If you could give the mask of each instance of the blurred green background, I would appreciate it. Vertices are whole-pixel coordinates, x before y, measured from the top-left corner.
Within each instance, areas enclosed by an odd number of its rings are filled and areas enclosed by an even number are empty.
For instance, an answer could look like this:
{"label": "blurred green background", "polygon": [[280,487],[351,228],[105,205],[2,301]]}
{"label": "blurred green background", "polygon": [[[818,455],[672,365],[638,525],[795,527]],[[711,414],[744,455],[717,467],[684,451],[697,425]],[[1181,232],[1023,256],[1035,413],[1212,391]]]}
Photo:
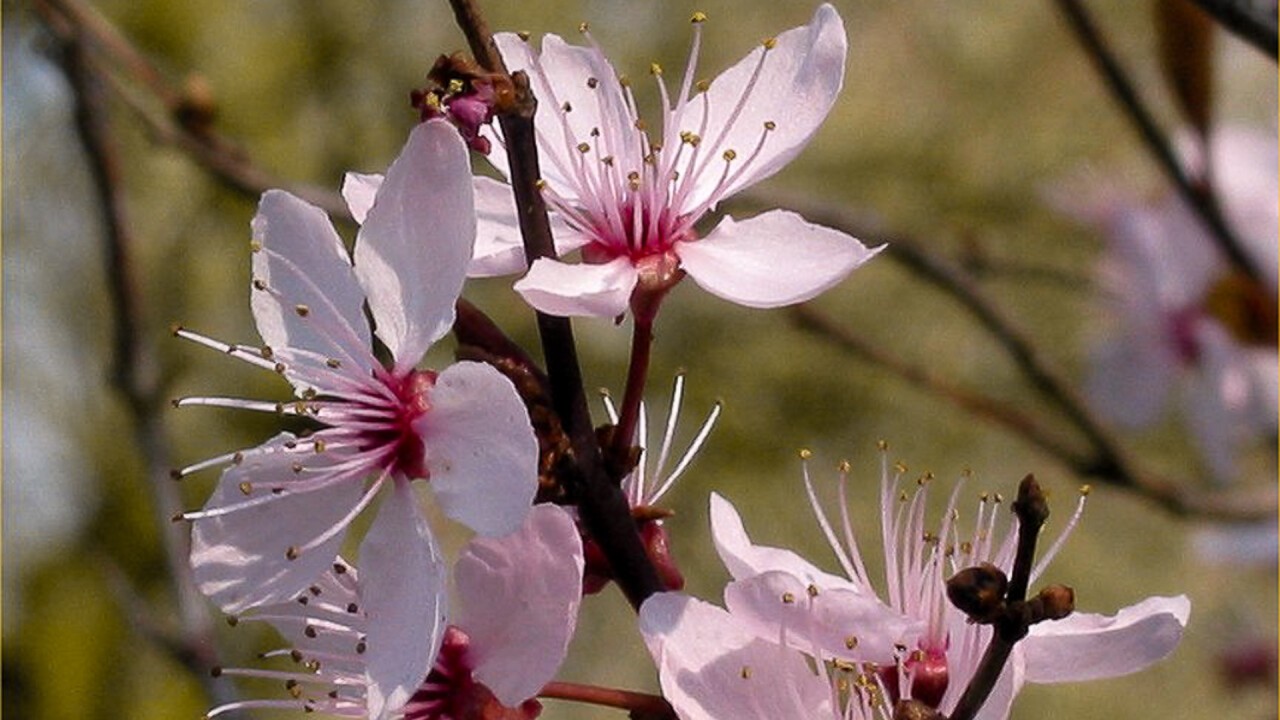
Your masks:
{"label": "blurred green background", "polygon": [[[162,521],[129,413],[107,376],[111,337],[98,210],[71,121],[69,91],[30,7],[7,1],[4,11],[4,523],[3,708],[14,718],[195,718],[211,705],[199,680],[143,630],[175,630],[180,623],[160,541]],[[978,249],[987,257],[1085,277],[1094,266],[1102,241],[1047,208],[1042,192],[1085,168],[1145,196],[1167,189],[1049,2],[973,3],[838,1],[851,46],[844,92],[812,146],[760,190],[845,204],[950,256]],[[1034,471],[1054,494],[1060,526],[1081,480],[1022,441],[793,327],[786,313],[752,311],[719,301],[686,282],[669,298],[658,324],[650,405],[664,409],[671,375],[688,371],[685,438],[718,397],[726,410],[704,453],[666,501],[678,512],[668,526],[692,594],[717,601],[726,576],[710,548],[706,497],[713,489],[733,499],[758,540],[795,547],[818,563],[834,567],[801,493],[798,447],[812,448],[820,478],[843,457],[853,465],[855,508],[867,544],[877,536],[878,439],[914,471],[933,471],[946,486],[967,467],[976,475],[966,492],[1011,491],[1021,475]],[[112,0],[96,7],[174,81],[197,72],[213,91],[219,129],[242,143],[249,158],[283,179],[337,189],[345,170],[382,171],[416,119],[407,99],[437,55],[464,47],[445,2],[331,0],[176,2],[165,0]],[[1199,526],[1122,492],[1096,486],[1081,526],[1045,579],[1075,586],[1079,609],[1109,613],[1149,595],[1187,593],[1194,603],[1188,635],[1173,658],[1137,676],[1070,687],[1029,687],[1016,705],[1013,717],[1134,718],[1271,717],[1276,712],[1274,683],[1229,688],[1221,679],[1221,655],[1252,641],[1274,647],[1277,612],[1275,568],[1211,564],[1195,558],[1188,540]],[[256,200],[223,188],[174,149],[155,145],[126,107],[113,101],[111,122],[122,147],[146,332],[167,398],[200,393],[284,398],[283,384],[168,335],[174,321],[230,342],[257,340],[247,306],[248,225]],[[672,72],[684,66],[692,10],[708,13],[700,77],[713,77],[767,35],[807,22],[814,4],[734,0],[687,3],[610,0],[600,2],[484,3],[493,28],[571,35],[584,19],[620,71],[640,77],[654,59]],[[908,360],[1035,412],[1045,409],[997,347],[946,298],[883,256],[818,301],[818,306]],[[984,285],[1068,375],[1079,380],[1097,319],[1087,283],[1055,283],[1016,273],[985,279]],[[612,588],[588,601],[563,679],[642,689],[657,685],[621,595]],[[1219,32],[1216,58],[1215,117],[1275,131],[1275,63]],[[273,420],[210,409],[172,410],[164,407],[159,426],[176,466],[256,443],[270,434]],[[1167,129],[1178,121],[1157,66],[1150,2],[1094,2],[1104,27]],[[587,382],[621,391],[630,334],[608,322],[578,322]],[[1175,417],[1156,430],[1124,437],[1150,466],[1190,478],[1196,462]],[[502,279],[470,283],[466,293],[530,348],[537,348],[530,316]],[[267,634],[218,624],[215,651],[226,665],[246,665],[273,642]],[[209,472],[178,485],[182,508],[198,508],[217,478]],[[1275,447],[1244,459],[1253,483],[1275,482]],[[548,702],[544,718],[623,717],[617,712]],[[278,687],[245,685],[245,697],[273,697]],[[637,82],[642,102],[654,102],[651,85]],[[437,368],[449,360],[447,346],[430,358]]]}

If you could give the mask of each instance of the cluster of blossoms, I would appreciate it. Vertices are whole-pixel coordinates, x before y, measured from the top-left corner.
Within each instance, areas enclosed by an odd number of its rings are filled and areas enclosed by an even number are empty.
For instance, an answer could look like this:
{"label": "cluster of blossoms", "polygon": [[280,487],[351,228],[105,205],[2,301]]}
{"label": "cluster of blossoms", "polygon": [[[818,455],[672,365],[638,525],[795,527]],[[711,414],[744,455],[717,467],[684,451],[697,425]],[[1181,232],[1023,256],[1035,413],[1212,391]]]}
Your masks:
{"label": "cluster of blossoms", "polygon": [[1126,427],[1147,427],[1160,419],[1176,390],[1180,390],[1184,419],[1209,472],[1220,482],[1237,477],[1234,459],[1242,443],[1275,436],[1277,428],[1277,256],[1280,216],[1275,200],[1278,192],[1275,133],[1225,127],[1208,137],[1208,153],[1190,153],[1194,175],[1215,188],[1224,214],[1257,274],[1256,279],[1230,267],[1209,233],[1185,201],[1171,193],[1153,202],[1139,202],[1112,188],[1085,198],[1059,201],[1069,213],[1103,229],[1108,243],[1100,273],[1103,315],[1113,317],[1115,326],[1097,346],[1086,392],[1093,405],[1108,418]]}
{"label": "cluster of blossoms", "polygon": [[[656,594],[641,607],[641,629],[659,669],[663,692],[684,720],[795,717],[870,720],[891,717],[896,701],[907,697],[949,714],[976,671],[993,632],[990,626],[977,624],[947,599],[947,580],[964,568],[989,563],[1008,574],[1013,566],[1017,520],[1002,537],[998,532],[1000,496],[982,494],[971,534],[961,533],[957,505],[963,482],[953,489],[940,528],[931,532],[925,522],[929,476],[921,478],[910,493],[903,486],[904,467],[890,468],[886,460],[882,469],[880,511],[885,575],[883,597],[872,586],[848,511],[848,465],[841,466],[838,483],[840,523],[832,524],[805,469],[805,488],[816,518],[844,574],[829,574],[789,550],[752,543],[734,506],[717,494],[711,496],[711,525],[716,548],[732,579],[724,592],[725,609],[677,593]],[[1019,643],[978,717],[995,720],[1008,717],[1012,701],[1023,684],[1090,680],[1133,673],[1167,656],[1177,645],[1190,612],[1188,599],[1151,597],[1112,616],[1075,613],[1065,619],[1033,625],[1028,636]],[[1052,560],[1080,518],[1084,503],[1084,492],[1074,514],[1031,573],[1033,581]]]}
{"label": "cluster of blossoms", "polygon": [[[448,57],[432,73],[438,88],[414,96],[424,118],[385,175],[348,174],[342,192],[360,229],[350,254],[323,211],[284,191],[266,192],[253,219],[251,305],[262,346],[231,345],[179,328],[177,335],[284,377],[295,393],[285,402],[209,396],[184,398],[177,403],[279,413],[295,430],[174,472],[177,477],[222,467],[220,481],[203,509],[181,515],[193,524],[191,562],[198,587],[237,622],[269,622],[286,644],[262,657],[282,667],[224,668],[219,674],[281,680],[287,697],[226,703],[209,713],[280,707],[367,718],[530,720],[541,712],[536,697],[564,659],[583,594],[602,589],[614,570],[569,508],[534,502],[539,482],[539,442],[523,399],[508,378],[488,364],[461,361],[438,372],[417,367],[429,349],[450,330],[465,278],[525,270],[510,187],[472,174],[466,148],[483,152],[504,140],[490,125],[496,81]],[[710,84],[694,81],[703,15],[696,15],[693,54],[674,99],[654,66],[662,106],[659,141],[638,116],[630,87],[594,43],[577,48],[549,35],[538,53],[516,35],[498,35],[497,44],[511,69],[527,71],[538,99],[538,140],[559,252],[580,254],[580,263],[538,259],[515,287],[534,308],[551,314],[614,317],[632,311],[637,322],[651,322],[663,295],[686,274],[713,294],[750,307],[775,307],[810,299],[877,253],[848,236],[779,210],[738,222],[728,217],[702,237],[695,227],[723,198],[773,174],[797,154],[819,128],[843,82],[847,38],[834,8],[823,4],[809,24],[771,38]],[[881,717],[899,696],[947,709],[971,676],[987,636],[945,601],[945,576],[978,561],[1007,567],[1013,545],[992,543],[996,512],[984,505],[972,540],[962,542],[950,514],[938,534],[924,533],[924,490],[898,503],[899,478],[886,472],[882,493],[889,600],[881,602],[869,582],[846,513],[843,543],[805,485],[846,577],[827,574],[785,550],[751,544],[732,505],[712,496],[714,541],[734,580],[726,591],[727,611],[675,593],[654,594],[641,608],[640,623],[673,707],[682,718]],[[1087,679],[1137,670],[1171,651],[1187,618],[1186,600],[1156,598],[1110,618],[1082,615],[1036,629],[1017,651],[988,708],[1002,718],[1021,683]],[[620,482],[646,550],[669,590],[682,587],[656,504],[688,466],[719,414],[719,404],[668,473],[684,382],[679,378],[661,442],[648,448],[644,408],[631,440],[639,462]],[[477,533],[452,564],[440,552],[421,501],[427,486],[443,513]],[[376,505],[353,564],[342,557],[350,526]],[[622,427],[616,408],[606,400],[608,419]]]}

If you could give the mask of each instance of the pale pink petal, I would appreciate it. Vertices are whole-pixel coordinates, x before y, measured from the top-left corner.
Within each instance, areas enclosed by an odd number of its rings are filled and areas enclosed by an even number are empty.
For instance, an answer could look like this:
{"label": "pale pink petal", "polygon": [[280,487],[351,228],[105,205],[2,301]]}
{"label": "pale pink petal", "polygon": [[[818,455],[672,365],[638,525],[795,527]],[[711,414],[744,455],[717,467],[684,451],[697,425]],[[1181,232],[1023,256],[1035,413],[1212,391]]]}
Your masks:
{"label": "pale pink petal", "polygon": [[1221,482],[1235,479],[1237,446],[1243,438],[1252,407],[1253,379],[1247,358],[1219,324],[1206,318],[1197,322],[1194,331],[1195,342],[1199,350],[1199,371],[1190,374],[1185,385],[1184,401],[1186,421],[1194,442],[1212,476]]}
{"label": "pale pink petal", "polygon": [[1102,340],[1092,353],[1090,372],[1085,383],[1085,395],[1091,406],[1110,421],[1131,428],[1145,427],[1158,420],[1168,404],[1169,394],[1179,371],[1178,360],[1165,337],[1131,325],[1115,330],[1128,332]]}
{"label": "pale pink petal", "polygon": [[371,208],[384,178],[382,174],[365,174],[348,171],[345,175],[341,193],[356,224],[363,224],[370,208]]}
{"label": "pale pink petal", "polygon": [[1278,418],[1276,409],[1280,404],[1280,375],[1277,371],[1280,366],[1280,359],[1275,348],[1249,347],[1242,349],[1244,372],[1251,377],[1250,398],[1250,406],[1247,419],[1249,426],[1256,432],[1275,432]]}
{"label": "pale pink petal", "polygon": [[454,568],[454,580],[461,613],[455,623],[471,640],[469,655],[475,678],[484,684],[505,706],[514,707],[533,696],[554,677],[564,659],[575,628],[580,601],[584,559],[580,535],[570,514],[558,506],[547,504],[534,506],[519,531],[499,538],[476,538],[467,545]]}
{"label": "pale pink petal", "polygon": [[732,582],[725,588],[725,603],[728,610],[744,629],[767,639],[778,637],[781,628],[802,629],[806,639],[826,656],[857,662],[893,663],[895,645],[913,646],[924,628],[923,621],[909,618],[881,603],[875,595],[851,590],[847,582],[833,588],[825,588],[782,571],[771,571]]}
{"label": "pale pink petal", "polygon": [[802,653],[759,638],[743,630],[739,622],[724,610],[681,594],[661,593],[652,596],[641,606],[639,626],[648,648],[657,665],[664,697],[671,703],[682,720],[776,720],[780,718],[832,718],[831,689],[824,675],[815,674]]}
{"label": "pale pink petal", "polygon": [[685,271],[706,291],[732,302],[753,308],[773,308],[803,302],[834,286],[884,247],[869,249],[857,240],[839,231],[808,223],[797,214],[776,209],[738,223],[728,216],[705,238],[676,244],[675,250]]}
{"label": "pale pink petal", "polygon": [[415,127],[398,159],[392,164],[360,231],[355,250],[355,272],[366,292],[379,339],[385,343],[395,359],[395,369],[401,373],[415,366],[429,346],[449,330],[454,318],[454,309],[473,250],[476,223],[467,148],[455,129],[444,121],[430,121]]}
{"label": "pale pink petal", "polygon": [[1190,614],[1190,601],[1184,596],[1171,597],[1152,597],[1123,609],[1113,617],[1087,613],[1075,613],[1062,620],[1037,624],[1019,646],[1024,654],[1027,681],[1037,683],[1081,681],[1120,676],[1142,670],[1172,653],[1180,640]]}
{"label": "pale pink petal", "polygon": [[855,585],[845,578],[824,572],[791,551],[752,543],[735,508],[728,500],[713,492],[710,497],[710,518],[713,540],[717,551],[731,576],[738,581],[773,570],[780,570],[802,579],[806,584],[813,583],[825,588],[837,588],[856,589]]}
{"label": "pale pink petal", "polygon": [[251,306],[260,335],[268,347],[277,348],[291,347],[338,359],[350,366],[366,371],[373,368],[368,324],[363,313],[364,292],[356,281],[346,249],[324,211],[284,191],[270,189],[263,196],[251,226],[256,249],[252,254],[252,273]]}
{"label": "pale pink petal", "polygon": [[[509,185],[486,177],[473,177],[477,217],[477,234],[474,254],[467,271],[468,277],[491,277],[518,273],[527,269],[513,191]],[[580,247],[590,241],[587,237],[570,229],[557,214],[551,213],[549,218],[557,252],[562,255]]]}
{"label": "pale pink petal", "polygon": [[473,362],[459,362],[442,371],[427,396],[429,409],[416,424],[425,445],[430,483],[445,513],[484,535],[504,535],[519,528],[529,510],[537,484],[538,445],[526,409],[510,381],[489,365]]}
{"label": "pale pink petal", "polygon": [[[570,45],[557,35],[549,34],[542,38],[540,55],[536,54],[530,44],[509,33],[498,33],[494,38],[510,71],[525,70],[529,75],[531,87],[539,102],[535,117],[542,178],[555,192],[572,204],[578,200],[575,163],[579,162],[579,151],[574,148],[580,143],[594,144],[592,133],[594,129],[626,139],[629,143],[610,143],[608,152],[614,155],[621,166],[637,168],[642,152],[616,73],[603,53],[593,48]],[[501,172],[508,174],[505,158],[500,150],[490,154],[490,159]],[[588,84],[591,77],[596,80],[594,89]],[[543,72],[537,70],[539,61]]]}
{"label": "pale pink petal", "polygon": [[1277,137],[1274,129],[1263,131],[1246,128],[1224,126],[1210,137],[1210,152],[1213,174],[1210,179],[1228,222],[1241,241],[1245,252],[1272,292],[1277,289],[1277,274],[1280,270],[1277,238],[1280,234],[1280,205],[1276,201],[1278,192],[1277,155]]}
{"label": "pale pink petal", "polygon": [[1201,562],[1217,565],[1274,569],[1280,559],[1280,531],[1275,520],[1264,520],[1259,522],[1227,524],[1214,524],[1199,528],[1192,534],[1192,543],[1196,556]]}
{"label": "pale pink petal", "polygon": [[[251,606],[290,600],[332,564],[343,539],[343,531],[291,560],[286,556],[290,547],[300,547],[338,523],[357,503],[361,495],[363,477],[339,479],[326,488],[293,494],[287,489],[292,485],[311,483],[331,471],[332,453],[320,454],[296,444],[295,437],[284,432],[244,455],[244,460],[225,471],[205,506],[205,511],[272,496],[271,500],[249,508],[193,521],[191,559],[195,580],[200,590],[225,612],[234,615]],[[285,487],[284,493],[273,497],[272,487]]]}
{"label": "pale pink petal", "polygon": [[630,297],[637,281],[637,273],[629,258],[619,257],[605,264],[566,263],[541,257],[533,263],[528,274],[514,285],[514,289],[535,309],[551,315],[564,316],[616,317],[625,313],[629,306]]}
{"label": "pale pink petal", "polygon": [[[696,156],[685,149],[684,156],[699,164],[695,169],[685,160],[678,169],[682,175],[696,171],[694,194],[683,204],[689,209],[715,197],[725,197],[772,175],[789,162],[806,146],[826,117],[842,86],[848,44],[841,17],[829,3],[820,6],[807,26],[794,28],[777,36],[775,46],[767,51],[761,45],[712,82],[705,101],[695,96],[675,121],[675,130],[698,133],[706,112],[706,130],[701,132],[702,146]],[[736,163],[750,163],[747,169],[718,188],[724,169],[723,153],[729,149],[736,153]],[[667,135],[668,154],[680,148],[676,137]],[[767,52],[763,67],[752,85],[761,54]],[[763,147],[757,156],[750,158],[763,137]],[[765,123],[772,123],[774,130],[765,131]],[[731,174],[738,166],[730,165]]]}
{"label": "pale pink petal", "polygon": [[407,482],[396,482],[394,492],[384,494],[381,507],[360,548],[360,555],[363,608],[368,619],[367,649],[364,656],[368,681],[368,709],[370,718],[388,718],[405,704],[427,676],[441,644],[445,627],[446,584],[444,564],[412,490]]}

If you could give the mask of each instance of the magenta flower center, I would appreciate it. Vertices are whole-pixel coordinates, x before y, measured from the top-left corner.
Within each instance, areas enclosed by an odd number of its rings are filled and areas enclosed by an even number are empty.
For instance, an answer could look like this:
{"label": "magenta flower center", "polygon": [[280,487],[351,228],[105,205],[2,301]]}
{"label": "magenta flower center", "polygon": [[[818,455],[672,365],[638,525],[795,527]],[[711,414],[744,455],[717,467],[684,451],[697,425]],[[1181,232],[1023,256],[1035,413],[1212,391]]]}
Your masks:
{"label": "magenta flower center", "polygon": [[503,706],[486,686],[474,680],[469,655],[470,638],[455,626],[449,626],[434,665],[426,679],[403,709],[404,720],[534,720],[541,712],[541,703],[531,699],[514,708]]}
{"label": "magenta flower center", "polygon": [[383,465],[396,473],[409,478],[429,478],[429,471],[426,464],[426,449],[416,424],[430,410],[428,394],[436,381],[437,373],[427,370],[414,370],[402,376],[381,373],[379,378],[392,392],[396,398],[395,406],[381,410],[384,421],[362,433],[360,445],[362,450],[380,449],[383,453]]}
{"label": "magenta flower center", "polygon": [[[930,650],[919,649],[911,653],[901,667],[909,679],[910,697],[932,708],[939,708],[949,684],[949,675],[945,650],[938,649]],[[895,704],[901,697],[901,690],[899,686],[899,670],[897,666],[881,669],[881,679]]]}

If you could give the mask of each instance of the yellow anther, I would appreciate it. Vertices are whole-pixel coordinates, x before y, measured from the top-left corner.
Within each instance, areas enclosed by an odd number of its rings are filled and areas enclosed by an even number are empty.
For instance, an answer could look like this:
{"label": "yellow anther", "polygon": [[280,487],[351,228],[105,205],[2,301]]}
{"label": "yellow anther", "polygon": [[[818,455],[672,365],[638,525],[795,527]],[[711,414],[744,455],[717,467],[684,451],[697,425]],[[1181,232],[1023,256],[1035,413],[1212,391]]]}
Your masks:
{"label": "yellow anther", "polygon": [[784,592],[781,596],[781,601],[785,604],[794,604],[796,599],[793,593],[789,592]]}
{"label": "yellow anther", "polygon": [[700,24],[705,22],[708,20],[708,16],[703,12],[697,11],[692,14],[691,19],[691,23],[696,24]]}
{"label": "yellow anther", "polygon": [[528,31],[520,31],[516,33],[518,38],[526,43],[530,38],[532,34]]}
{"label": "yellow anther", "polygon": [[586,21],[579,23],[578,30],[581,33],[587,33],[589,30],[589,25]]}
{"label": "yellow anther", "polygon": [[1092,488],[1090,484],[1084,484],[1079,488],[1079,492],[1081,496],[1087,496],[1091,494]]}
{"label": "yellow anther", "polygon": [[297,315],[301,317],[307,317],[310,313],[310,309],[308,305],[302,304],[297,304],[294,309]]}
{"label": "yellow anther", "polygon": [[341,367],[341,363],[338,359],[332,358],[326,359],[326,366],[332,369],[337,369]]}
{"label": "yellow anther", "polygon": [[803,448],[798,451],[799,458],[803,460],[807,460],[811,458],[812,454],[810,450],[806,448]]}
{"label": "yellow anther", "polygon": [[657,76],[661,76],[663,73],[662,67],[657,63],[655,62],[650,64],[649,71],[651,75]]}
{"label": "yellow anther", "polygon": [[[763,126],[766,131],[774,131],[777,126],[775,122],[770,120],[763,123]],[[887,448],[887,443],[881,442],[877,444],[882,444],[885,446],[881,449]]]}
{"label": "yellow anther", "polygon": [[817,597],[820,593],[820,589],[814,584],[807,585],[806,591],[809,597]]}
{"label": "yellow anther", "polygon": [[577,145],[577,149],[580,153],[587,154],[590,150],[590,145],[584,142]]}
{"label": "yellow anther", "polygon": [[242,481],[238,486],[239,490],[245,495],[247,496],[252,494],[253,487],[251,483],[247,481]]}
{"label": "yellow anther", "polygon": [[250,242],[250,248],[253,253],[259,252],[264,248],[261,242],[255,240]]}
{"label": "yellow anther", "polygon": [[751,678],[752,674],[752,670],[750,666],[743,666],[740,671],[740,677],[745,680]]}
{"label": "yellow anther", "polygon": [[849,473],[851,469],[851,463],[847,460],[841,460],[838,465],[838,472],[845,474]]}
{"label": "yellow anther", "polygon": [[769,37],[762,40],[763,47],[767,50],[771,50],[775,48],[777,43],[777,37]]}
{"label": "yellow anther", "polygon": [[594,77],[589,77],[586,82],[588,89],[596,89],[599,83],[598,79]]}
{"label": "yellow anther", "polygon": [[733,161],[737,156],[736,150],[731,149],[727,149],[722,155],[723,159],[727,162]]}
{"label": "yellow anther", "polygon": [[859,642],[858,637],[851,635],[845,638],[844,642],[847,649],[852,650],[858,646]]}
{"label": "yellow anther", "polygon": [[700,93],[704,93],[708,91],[710,86],[710,81],[705,79],[695,82],[695,90]]}

